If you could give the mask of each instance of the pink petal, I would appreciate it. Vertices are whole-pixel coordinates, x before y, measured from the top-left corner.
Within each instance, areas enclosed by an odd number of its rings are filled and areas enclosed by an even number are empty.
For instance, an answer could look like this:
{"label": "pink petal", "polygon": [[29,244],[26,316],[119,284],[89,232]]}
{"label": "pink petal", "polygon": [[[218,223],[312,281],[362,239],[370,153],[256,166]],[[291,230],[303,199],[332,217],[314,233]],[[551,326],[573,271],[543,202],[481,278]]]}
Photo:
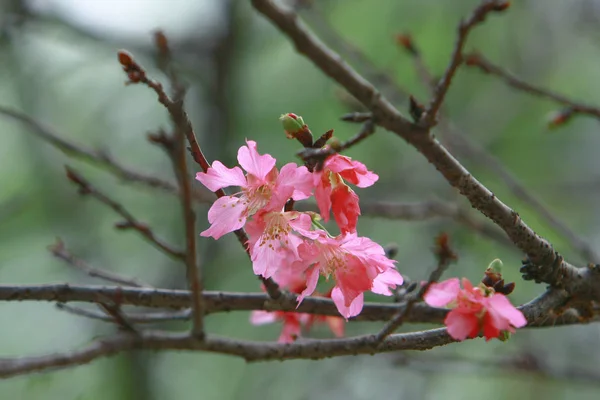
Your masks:
{"label": "pink petal", "polygon": [[257,151],[256,142],[247,139],[247,146],[242,146],[238,151],[238,163],[249,173],[262,180],[264,180],[275,166],[276,162],[275,158],[267,154],[261,156]]}
{"label": "pink petal", "polygon": [[346,268],[341,269],[341,268],[336,269],[335,274],[336,285],[344,295],[346,307],[350,305],[356,297],[371,289],[373,285],[373,281],[367,272],[367,266],[362,263],[355,257],[347,257],[346,262]]}
{"label": "pink petal", "polygon": [[320,214],[324,221],[327,222],[329,221],[329,217],[331,206],[331,201],[330,197],[331,193],[331,185],[326,185],[322,182],[316,187],[314,195],[320,212]]}
{"label": "pink petal", "polygon": [[359,314],[362,310],[364,303],[364,297],[363,292],[359,295],[353,300],[349,306],[346,306],[346,300],[340,288],[336,286],[333,289],[331,293],[331,297],[340,313],[346,320]]}
{"label": "pink petal", "polygon": [[378,294],[390,296],[394,293],[389,289],[394,289],[403,283],[403,278],[399,272],[395,268],[391,268],[380,274],[374,279],[371,291]]}
{"label": "pink petal", "polygon": [[363,164],[346,156],[342,156],[338,154],[328,158],[325,164],[326,167],[333,172],[339,173],[345,180],[361,188],[367,187],[372,185],[380,178],[375,173],[368,171],[367,167]]}
{"label": "pink petal", "polygon": [[331,206],[335,220],[342,233],[351,232],[349,233],[356,232],[356,228],[358,217],[360,214],[359,199],[355,192],[346,185],[344,184],[340,184],[330,192]]}
{"label": "pink petal", "polygon": [[259,310],[251,312],[250,320],[251,324],[256,325],[260,325],[272,323],[276,321],[277,319],[277,314],[274,312],[270,312]]}
{"label": "pink petal", "polygon": [[306,279],[307,277],[306,288],[300,295],[297,300],[299,306],[303,299],[307,296],[311,295],[315,290],[319,279],[320,271],[317,266],[312,266],[307,272]]}
{"label": "pink petal", "polygon": [[327,318],[326,316],[326,321],[329,327],[329,328],[336,337],[344,337],[345,335],[345,323],[344,319],[338,317],[328,316]]}
{"label": "pink petal", "polygon": [[253,270],[255,274],[268,278],[272,277],[280,268],[289,268],[289,267],[297,257],[285,246],[281,245],[279,241],[269,240],[267,242],[263,243],[262,239],[259,239],[252,248],[251,255],[251,259],[253,263]]}
{"label": "pink petal", "polygon": [[511,325],[517,328],[523,327],[528,323],[523,314],[523,313],[511,304],[507,297],[500,293],[496,293],[488,300],[489,307],[488,312],[495,314],[497,314],[508,321]]}
{"label": "pink petal", "polygon": [[201,233],[201,236],[208,237],[213,237],[214,239],[218,239],[225,234],[234,231],[243,227],[247,219],[242,215],[245,210],[245,205],[238,198],[230,196],[223,196],[215,201],[209,210],[208,215],[208,219],[211,224],[209,228]]}
{"label": "pink petal", "polygon": [[277,181],[277,185],[293,187],[293,192],[291,196],[294,200],[301,200],[309,198],[311,196],[314,187],[312,175],[305,166],[298,167],[295,163],[288,163],[281,168]]}
{"label": "pink petal", "polygon": [[473,333],[477,334],[479,329],[479,319],[473,314],[460,312],[458,309],[454,309],[447,315],[444,322],[447,327],[448,334],[453,338],[457,340],[462,341],[469,337],[474,337]]}
{"label": "pink petal", "polygon": [[432,283],[424,296],[424,299],[427,304],[433,307],[443,307],[457,298],[460,288],[459,278],[451,278],[447,280],[439,283]]}
{"label": "pink petal", "polygon": [[219,161],[214,161],[211,168],[208,169],[207,173],[202,172],[196,173],[196,180],[200,181],[205,186],[210,190],[214,192],[220,189],[231,186],[238,186],[242,187],[246,186],[246,179],[241,169],[237,167],[230,169],[226,167]]}
{"label": "pink petal", "polygon": [[300,322],[296,315],[295,315],[290,318],[285,318],[284,320],[281,334],[278,340],[279,343],[291,343],[295,341],[301,334],[301,329]]}

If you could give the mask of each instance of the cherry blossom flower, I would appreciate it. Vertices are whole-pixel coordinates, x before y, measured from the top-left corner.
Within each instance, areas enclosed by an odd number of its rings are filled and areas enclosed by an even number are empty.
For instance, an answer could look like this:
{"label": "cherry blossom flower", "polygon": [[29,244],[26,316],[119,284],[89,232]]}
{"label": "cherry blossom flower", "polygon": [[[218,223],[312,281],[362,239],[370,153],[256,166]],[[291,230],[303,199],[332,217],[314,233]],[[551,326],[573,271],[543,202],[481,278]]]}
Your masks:
{"label": "cherry blossom flower", "polygon": [[330,210],[333,211],[334,218],[342,233],[352,233],[356,232],[357,219],[360,214],[359,200],[357,194],[344,182],[346,181],[362,188],[373,185],[379,178],[376,174],[367,170],[365,165],[348,157],[337,154],[333,154],[325,162],[322,171],[314,172],[315,197],[321,214],[326,223],[329,219]]}
{"label": "cherry blossom flower", "polygon": [[304,238],[295,232],[300,231],[312,237],[317,237],[310,231],[311,225],[311,218],[309,213],[273,211],[260,211],[246,225],[246,230],[249,236],[249,247],[254,273],[267,278],[271,277],[278,273],[280,277],[282,274],[291,273],[289,269],[294,267],[295,263],[300,263],[295,273],[299,275],[304,271],[298,251],[298,247],[303,243]]}
{"label": "cherry blossom flower", "polygon": [[305,166],[300,167],[292,163],[287,164],[278,171],[275,165],[276,159],[267,154],[261,156],[257,151],[256,142],[248,140],[247,145],[240,147],[237,158],[240,165],[247,172],[246,176],[239,167],[227,168],[219,161],[215,161],[206,173],[202,172],[197,173],[196,179],[206,186],[209,190],[214,191],[231,186],[238,186],[242,189],[238,196],[224,196],[217,199],[208,212],[208,219],[211,225],[207,230],[203,231],[201,235],[217,239],[225,234],[241,228],[245,225],[247,218],[261,210],[281,210],[289,198],[300,200],[310,197],[313,187],[312,177]]}
{"label": "cherry blossom flower", "polygon": [[[255,325],[259,325],[282,322],[282,330],[278,340],[281,343],[291,343],[301,336],[303,330],[307,332],[316,324],[320,324],[325,323],[336,337],[343,337],[345,332],[345,323],[344,319],[340,317],[301,313],[294,312],[276,311],[272,312],[259,310],[251,312],[250,322]],[[293,274],[288,270],[278,272],[275,276],[275,280],[281,287],[285,288],[292,293],[301,293],[306,286],[305,281],[302,274]],[[321,297],[331,297],[329,293]]]}
{"label": "cherry blossom flower", "polygon": [[389,287],[395,288],[403,282],[402,276],[395,270],[394,265],[395,261],[388,259],[382,247],[368,238],[355,236],[357,234],[345,234],[332,238],[325,231],[316,230],[319,236],[314,240],[306,241],[298,247],[299,253],[305,265],[309,265],[307,272],[307,286],[298,299],[299,303],[316,289],[319,276],[323,275],[327,278],[333,276],[336,284],[332,290],[331,295],[341,315],[347,319],[359,314],[363,306],[363,292],[371,290],[387,295],[391,294]]}
{"label": "cherry blossom flower", "polygon": [[424,297],[426,303],[434,307],[442,307],[447,306],[453,308],[449,313],[444,321],[450,336],[459,341],[479,336],[482,332],[486,340],[499,337],[503,331],[514,333],[516,328],[524,327],[527,322],[522,313],[510,303],[505,295],[498,293],[488,287],[474,287],[466,278],[462,279],[462,290],[458,278],[452,278],[440,283],[435,283],[431,285]]}

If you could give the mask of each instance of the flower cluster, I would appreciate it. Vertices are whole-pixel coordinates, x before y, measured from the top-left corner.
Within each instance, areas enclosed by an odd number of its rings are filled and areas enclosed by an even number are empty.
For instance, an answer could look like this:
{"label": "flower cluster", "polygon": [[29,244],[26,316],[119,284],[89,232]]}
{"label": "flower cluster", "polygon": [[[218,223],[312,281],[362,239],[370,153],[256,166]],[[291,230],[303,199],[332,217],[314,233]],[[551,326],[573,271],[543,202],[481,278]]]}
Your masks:
{"label": "flower cluster", "polygon": [[525,326],[527,322],[522,313],[511,304],[505,295],[494,291],[494,289],[483,284],[475,288],[466,278],[462,278],[462,289],[458,278],[452,278],[445,281],[431,285],[423,298],[427,304],[434,307],[452,307],[444,321],[450,336],[457,340],[461,341],[467,338],[475,338],[482,333],[487,340],[494,338],[503,338],[507,332],[514,333],[515,329]]}
{"label": "flower cluster", "polygon": [[[249,237],[249,250],[255,274],[273,279],[281,285],[291,289],[288,277],[282,280],[282,276],[292,276],[302,280],[301,285],[296,284],[299,304],[305,297],[314,294],[320,275],[335,280],[330,295],[342,316],[347,319],[361,313],[365,291],[391,296],[391,290],[404,281],[394,266],[395,262],[387,258],[382,247],[368,238],[358,236],[356,229],[360,209],[358,195],[348,186],[348,182],[360,188],[371,186],[379,177],[367,169],[365,165],[348,157],[336,154],[327,157],[320,171],[310,172],[307,167],[289,163],[278,170],[273,156],[258,154],[256,142],[249,140],[238,150],[238,162],[241,167],[228,168],[216,160],[207,171],[198,173],[195,178],[212,191],[236,185],[241,189],[236,195],[220,197],[209,210],[208,219],[211,226],[200,235],[217,239],[229,232],[245,228]],[[276,314],[268,318],[285,318],[287,329],[280,340],[287,340],[298,333],[301,324],[308,325],[313,322],[284,314]],[[321,213],[288,211],[285,206],[289,200],[303,200],[314,196]],[[318,221],[328,221],[331,213],[341,233],[334,237]],[[254,322],[264,321],[260,314],[255,314]]]}

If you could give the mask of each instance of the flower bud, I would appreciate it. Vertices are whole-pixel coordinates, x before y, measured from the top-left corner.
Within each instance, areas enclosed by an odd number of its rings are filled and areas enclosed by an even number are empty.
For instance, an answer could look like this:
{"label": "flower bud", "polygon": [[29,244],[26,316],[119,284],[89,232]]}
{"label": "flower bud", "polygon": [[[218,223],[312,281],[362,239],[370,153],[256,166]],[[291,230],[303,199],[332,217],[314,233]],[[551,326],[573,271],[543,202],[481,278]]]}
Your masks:
{"label": "flower bud", "polygon": [[280,120],[282,123],[287,137],[291,139],[291,138],[295,138],[296,135],[304,130],[305,125],[303,119],[299,116],[293,113],[289,113],[281,115]]}

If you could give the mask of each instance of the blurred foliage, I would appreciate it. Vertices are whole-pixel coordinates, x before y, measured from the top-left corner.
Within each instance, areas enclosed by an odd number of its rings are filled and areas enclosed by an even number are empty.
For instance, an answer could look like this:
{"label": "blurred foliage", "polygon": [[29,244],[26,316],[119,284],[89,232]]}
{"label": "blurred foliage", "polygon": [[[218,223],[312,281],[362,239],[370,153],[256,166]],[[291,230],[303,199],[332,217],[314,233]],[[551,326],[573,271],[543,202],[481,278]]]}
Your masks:
{"label": "blurred foliage", "polygon": [[[120,31],[100,12],[99,2],[9,0],[0,5],[0,105],[21,110],[75,142],[109,150],[115,158],[140,171],[171,179],[167,157],[145,140],[146,133],[168,127],[168,117],[147,87],[123,86],[125,77],[116,61],[116,49],[127,47],[155,78],[166,80],[154,66],[150,29],[161,27],[170,36],[181,77],[189,84],[187,107],[207,156],[231,165],[245,138],[257,140],[260,151],[273,154],[281,164],[295,160],[298,144],[285,139],[277,118],[284,111],[301,114],[316,134],[332,129],[344,141],[360,128],[338,120],[350,108],[340,100],[340,89],[304,58],[244,0],[106,1],[104,7],[129,12],[127,32]],[[0,383],[2,399],[352,399],[393,398],[520,399],[598,398],[598,388],[590,383],[552,379],[536,373],[515,372],[473,374],[448,366],[429,371],[394,364],[395,355],[249,364],[226,355],[167,353],[132,353],[57,372],[17,377]],[[114,231],[115,215],[94,200],[80,198],[64,177],[63,165],[76,166],[97,186],[130,208],[139,219],[150,224],[158,235],[172,243],[183,243],[178,200],[160,193],[121,184],[108,174],[71,159],[35,137],[19,123],[0,116],[0,282],[17,284],[61,282],[98,283],[52,258],[45,249],[59,235],[75,253],[92,264],[137,277],[161,287],[183,288],[185,270],[130,232]],[[599,185],[597,148],[600,143],[597,122],[580,116],[556,131],[547,132],[544,117],[558,106],[506,88],[499,80],[470,69],[460,70],[449,92],[446,109],[458,129],[497,158],[565,223],[595,245],[600,240],[599,217],[594,211]],[[505,15],[491,17],[473,32],[468,48],[477,48],[494,61],[529,80],[591,103],[600,104],[597,37],[600,4],[597,0],[547,1],[526,0],[515,3]],[[319,34],[319,17],[423,102],[428,92],[419,80],[412,59],[395,46],[394,34],[410,31],[433,75],[442,74],[452,49],[457,22],[478,3],[474,0],[313,0],[314,8],[300,12]],[[359,223],[360,233],[384,244],[392,242],[399,244],[400,271],[415,280],[425,279],[435,260],[430,250],[436,233],[448,231],[461,259],[447,274],[479,279],[491,259],[502,258],[506,280],[518,282],[513,302],[526,302],[544,288],[518,280],[519,253],[485,239],[447,219],[414,222],[363,218]],[[363,200],[376,199],[405,202],[438,199],[469,206],[414,149],[395,136],[380,130],[371,139],[347,152],[381,175],[377,186],[358,192]],[[1,355],[31,355],[75,348],[115,328],[61,312],[51,304],[0,303]],[[552,329],[521,330],[507,343],[478,340],[431,351],[441,355],[492,360],[501,355],[533,353],[558,375],[574,365],[587,370],[598,366],[600,338],[598,325]],[[218,241],[199,240],[207,288],[212,290],[259,291],[246,256],[233,236]],[[584,261],[536,212],[517,199],[487,166],[464,157],[460,160],[492,191],[519,212],[522,218],[571,260]],[[245,312],[208,316],[208,331],[241,338],[273,341],[278,335],[279,325],[252,327]],[[379,324],[350,323],[347,334],[374,332]],[[207,206],[198,206],[198,231],[205,230]],[[188,15],[179,21],[164,15]],[[181,324],[170,324],[166,329],[182,329]],[[406,113],[405,100],[397,105]],[[406,325],[403,330],[426,328]],[[314,335],[326,336],[325,328]]]}

